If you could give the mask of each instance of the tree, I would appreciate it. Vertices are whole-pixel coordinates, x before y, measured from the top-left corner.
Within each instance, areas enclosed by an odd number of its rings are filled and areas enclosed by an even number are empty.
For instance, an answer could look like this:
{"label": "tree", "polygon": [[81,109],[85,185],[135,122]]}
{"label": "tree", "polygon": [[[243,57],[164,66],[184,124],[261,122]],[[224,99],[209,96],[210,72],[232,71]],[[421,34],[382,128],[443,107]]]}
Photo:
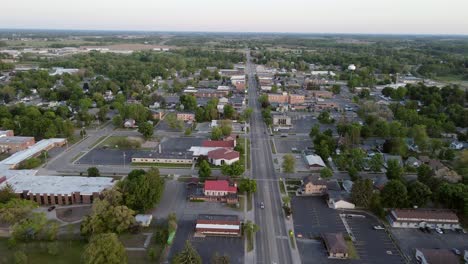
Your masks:
{"label": "tree", "polygon": [[108,105],[104,105],[100,107],[98,113],[97,112],[98,119],[102,122],[106,120],[107,115],[109,111],[109,107]]}
{"label": "tree", "polygon": [[[103,199],[98,199],[94,201],[91,214],[85,217],[81,225],[81,234],[89,236],[104,233],[121,233],[126,231],[136,224],[134,216],[135,212],[124,205],[114,204],[110,202],[119,202],[118,195],[108,195],[109,197],[118,198],[109,200],[105,198]],[[114,190],[111,192],[118,192]]]}
{"label": "tree", "polygon": [[340,94],[341,90],[341,89],[340,85],[334,84],[336,85],[333,85],[331,89],[332,93],[336,95],[336,94]]}
{"label": "tree", "polygon": [[257,184],[255,180],[254,179],[244,178],[240,180],[239,189],[240,192],[255,193],[257,189]]}
{"label": "tree", "polygon": [[233,119],[235,112],[235,111],[233,107],[234,106],[228,105],[224,105],[223,111],[224,115],[225,118],[228,119]]}
{"label": "tree", "polygon": [[122,192],[123,202],[127,207],[138,212],[142,213],[155,206],[161,199],[164,188],[164,179],[160,177],[159,169],[155,168],[151,168],[149,171],[141,173],[141,170],[132,171],[125,179],[119,182],[118,186]]}
{"label": "tree", "polygon": [[378,153],[377,153],[370,159],[369,164],[370,170],[374,172],[380,172],[383,166],[384,162],[384,160],[382,154]]}
{"label": "tree", "polygon": [[425,164],[421,164],[418,168],[417,170],[418,180],[419,181],[423,183],[427,184],[433,175],[433,173],[432,168]]}
{"label": "tree", "polygon": [[309,135],[310,138],[313,139],[318,135],[319,135],[320,131],[320,128],[318,124],[317,124],[312,127],[310,132]]}
{"label": "tree", "polygon": [[120,241],[115,233],[105,233],[92,236],[89,243],[85,248],[82,256],[84,264],[122,264],[127,263],[127,255],[125,249],[123,245]]}
{"label": "tree", "polygon": [[[0,208],[1,208],[1,204],[5,204],[6,203],[12,199],[17,197],[12,186],[10,184],[6,183],[1,189],[0,187]],[[0,210],[1,212],[1,209]]]}
{"label": "tree", "polygon": [[370,202],[369,209],[376,215],[381,218],[384,218],[385,216],[385,212],[381,202],[381,198],[379,194],[377,193],[373,193],[371,197]]}
{"label": "tree", "polygon": [[400,180],[403,175],[404,171],[403,167],[401,167],[397,159],[390,159],[387,163],[387,170],[386,174],[387,178],[391,180],[393,179]]}
{"label": "tree", "polygon": [[248,120],[250,119],[252,112],[253,114],[253,109],[249,107],[247,108],[243,111],[241,116],[242,116],[243,119],[247,121]]}
{"label": "tree", "polygon": [[354,182],[354,183],[352,187],[351,194],[351,199],[358,207],[369,208],[370,206],[371,199],[373,192],[373,185],[372,180],[368,179],[359,179]]}
{"label": "tree", "polygon": [[184,110],[188,111],[192,111],[196,109],[197,105],[197,102],[195,96],[191,95],[184,94],[179,97],[180,104],[184,106]]}
{"label": "tree", "polygon": [[230,263],[230,259],[228,255],[219,255],[219,253],[215,252],[211,259],[211,264],[228,264]]}
{"label": "tree", "polygon": [[415,205],[419,207],[426,205],[430,198],[432,194],[432,193],[429,187],[423,183],[419,181],[415,181],[410,184],[409,184],[407,189],[408,191],[409,203],[410,201],[411,205]]}
{"label": "tree", "polygon": [[330,168],[326,167],[327,168],[323,168],[320,172],[320,177],[323,178],[329,178],[333,176],[333,172]]}
{"label": "tree", "polygon": [[34,240],[55,240],[57,235],[58,229],[58,223],[51,221],[47,220],[45,213],[31,213],[28,217],[21,220],[13,225],[12,232],[12,238],[16,241],[24,241],[28,242]]}
{"label": "tree", "polygon": [[245,170],[243,165],[238,161],[230,165],[224,164],[221,168],[221,170],[224,175],[235,176],[239,176],[243,174]]}
{"label": "tree", "polygon": [[322,124],[330,124],[334,122],[334,119],[331,117],[329,112],[327,111],[322,111],[317,118],[318,121]]}
{"label": "tree", "polygon": [[100,172],[98,168],[94,167],[90,167],[87,169],[87,173],[89,177],[96,177],[100,176]]}
{"label": "tree", "polygon": [[28,258],[26,254],[22,251],[16,251],[14,254],[14,263],[17,264],[27,264],[28,262]]}
{"label": "tree", "polygon": [[0,221],[12,224],[17,222],[26,217],[30,214],[33,209],[38,207],[37,203],[33,201],[20,199],[18,198],[9,199],[6,203],[0,205]]}
{"label": "tree", "polygon": [[210,165],[206,160],[202,160],[199,165],[199,169],[198,173],[201,180],[205,180],[207,178],[211,176],[211,169]]}
{"label": "tree", "polygon": [[171,262],[173,264],[202,264],[202,260],[200,256],[196,250],[187,239],[184,249],[181,252],[177,253],[173,258]]}
{"label": "tree", "polygon": [[243,228],[244,234],[245,234],[252,239],[254,234],[258,231],[259,231],[259,226],[253,223],[252,221],[248,220],[248,221],[244,223]]}
{"label": "tree", "polygon": [[295,160],[294,156],[290,154],[285,154],[283,158],[283,162],[282,167],[284,172],[287,173],[293,173],[295,170]]}
{"label": "tree", "polygon": [[423,125],[414,125],[411,132],[414,139],[415,144],[417,145],[419,150],[424,151],[428,150],[429,148],[430,139],[429,138],[426,131],[426,127]]}
{"label": "tree", "polygon": [[385,207],[394,208],[401,208],[406,206],[407,200],[408,198],[407,193],[407,189],[406,187],[400,180],[392,179],[385,185],[381,193],[381,198]]}
{"label": "tree", "polygon": [[211,140],[220,140],[222,138],[223,134],[223,133],[220,127],[213,127],[211,133]]}
{"label": "tree", "polygon": [[119,115],[115,115],[112,120],[112,122],[114,126],[114,127],[119,128],[123,126],[123,118]]}
{"label": "tree", "polygon": [[148,139],[152,137],[153,133],[153,126],[152,124],[148,122],[144,122],[138,126],[138,132],[142,134],[145,139]]}
{"label": "tree", "polygon": [[264,108],[265,108],[269,106],[269,104],[268,95],[264,94],[263,94],[259,96],[258,100],[260,103],[263,109]]}

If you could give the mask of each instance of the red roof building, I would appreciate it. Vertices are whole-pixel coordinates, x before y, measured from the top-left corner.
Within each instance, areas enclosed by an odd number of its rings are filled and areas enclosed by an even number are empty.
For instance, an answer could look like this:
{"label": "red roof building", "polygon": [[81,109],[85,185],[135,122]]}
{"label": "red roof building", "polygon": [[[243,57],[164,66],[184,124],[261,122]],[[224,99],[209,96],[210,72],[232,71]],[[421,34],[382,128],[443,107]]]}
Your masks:
{"label": "red roof building", "polygon": [[202,147],[211,147],[228,148],[234,148],[235,146],[235,140],[204,140],[202,143]]}
{"label": "red roof building", "polygon": [[220,166],[225,164],[230,165],[235,162],[239,161],[240,155],[240,153],[231,149],[227,148],[220,148],[208,152],[208,156],[209,162],[215,165]]}
{"label": "red roof building", "polygon": [[209,180],[205,181],[204,191],[204,195],[209,196],[225,196],[229,194],[237,194],[237,188],[236,184],[232,185],[226,180]]}

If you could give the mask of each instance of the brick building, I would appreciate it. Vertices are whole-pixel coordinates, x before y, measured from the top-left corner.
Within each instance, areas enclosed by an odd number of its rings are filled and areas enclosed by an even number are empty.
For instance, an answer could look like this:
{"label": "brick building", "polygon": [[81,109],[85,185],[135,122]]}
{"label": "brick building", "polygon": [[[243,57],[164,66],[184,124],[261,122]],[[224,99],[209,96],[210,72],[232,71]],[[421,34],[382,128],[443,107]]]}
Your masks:
{"label": "brick building", "polygon": [[11,136],[3,136],[5,137],[0,137],[0,152],[5,153],[16,153],[16,152],[24,150],[34,145],[35,141],[34,137]]}
{"label": "brick building", "polygon": [[193,121],[195,118],[195,114],[191,113],[177,113],[176,116],[177,116],[177,120],[188,121]]}

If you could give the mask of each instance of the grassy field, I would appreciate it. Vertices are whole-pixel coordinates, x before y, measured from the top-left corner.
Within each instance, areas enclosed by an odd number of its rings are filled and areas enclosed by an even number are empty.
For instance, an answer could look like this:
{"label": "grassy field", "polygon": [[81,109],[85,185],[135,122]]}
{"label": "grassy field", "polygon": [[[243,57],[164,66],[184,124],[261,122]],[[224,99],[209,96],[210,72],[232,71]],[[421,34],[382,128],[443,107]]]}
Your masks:
{"label": "grassy field", "polygon": [[352,259],[359,259],[359,257],[357,253],[356,249],[353,244],[351,240],[350,239],[346,239],[346,241],[348,248],[349,258]]}
{"label": "grassy field", "polygon": [[244,158],[246,158],[247,164],[247,168],[245,169],[249,169],[251,165],[250,162],[250,140],[245,138],[238,138],[236,143],[244,147],[245,145],[245,141],[247,141],[247,148],[245,150],[245,156],[241,159],[242,163],[244,162],[243,159]]}
{"label": "grassy field", "polygon": [[277,152],[275,146],[273,142],[273,140],[270,140],[271,147],[273,155],[274,154],[278,153]]}
{"label": "grassy field", "polygon": [[250,211],[252,210],[252,194],[247,194],[247,210]]}
{"label": "grassy field", "polygon": [[17,251],[22,251],[28,256],[28,263],[41,264],[81,264],[81,256],[86,242],[73,240],[69,241],[58,241],[58,249],[56,255],[49,254],[48,251],[52,242],[41,242],[21,243],[12,249],[8,248],[7,243],[7,239],[2,238],[0,241],[0,263],[14,263],[13,255]]}

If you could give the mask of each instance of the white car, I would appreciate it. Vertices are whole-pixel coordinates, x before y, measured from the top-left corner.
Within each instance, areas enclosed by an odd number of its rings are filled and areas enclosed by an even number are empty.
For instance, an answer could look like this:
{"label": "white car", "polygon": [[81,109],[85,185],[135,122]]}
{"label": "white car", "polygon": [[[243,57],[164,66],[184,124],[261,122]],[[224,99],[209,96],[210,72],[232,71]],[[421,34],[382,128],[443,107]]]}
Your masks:
{"label": "white car", "polygon": [[440,234],[444,234],[443,230],[439,228],[435,228],[435,231]]}
{"label": "white car", "polygon": [[384,230],[384,227],[380,226],[381,225],[379,225],[373,226],[373,229],[376,230]]}

